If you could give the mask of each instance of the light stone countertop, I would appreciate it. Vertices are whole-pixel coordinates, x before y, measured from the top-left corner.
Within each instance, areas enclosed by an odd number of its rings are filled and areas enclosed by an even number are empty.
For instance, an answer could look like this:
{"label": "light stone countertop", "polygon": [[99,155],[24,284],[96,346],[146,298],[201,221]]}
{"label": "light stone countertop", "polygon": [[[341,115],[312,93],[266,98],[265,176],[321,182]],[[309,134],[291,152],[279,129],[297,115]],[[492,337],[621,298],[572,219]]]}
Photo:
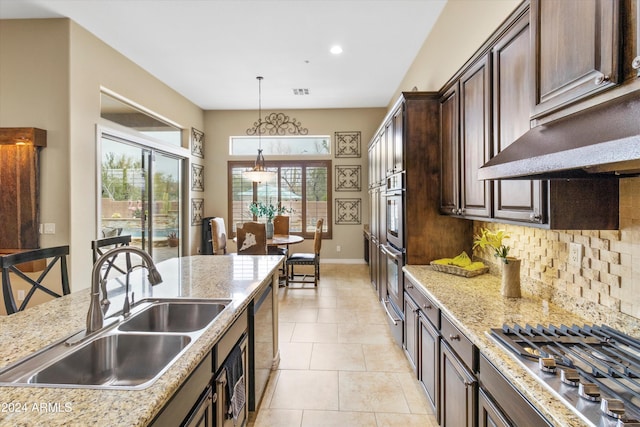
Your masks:
{"label": "light stone countertop", "polygon": [[[221,299],[232,299],[231,303],[180,358],[151,386],[142,390],[100,390],[84,388],[0,387],[0,426],[143,426],[149,424],[228,328],[265,284],[269,282],[282,261],[283,256],[217,256],[205,255],[171,259],[157,264],[164,282],[152,287],[142,278],[147,272],[143,269],[134,270],[131,281],[137,301],[147,298],[170,297],[183,297]],[[15,362],[37,350],[68,337],[85,328],[90,293],[89,289],[85,289],[9,316],[0,316],[0,369]],[[111,299],[110,313],[121,309],[123,299],[121,295]],[[116,289],[111,281],[109,289]]]}
{"label": "light stone countertop", "polygon": [[572,427],[589,425],[565,405],[522,367],[517,360],[517,356],[499,345],[488,336],[490,328],[501,328],[503,324],[562,325],[580,325],[592,323],[553,304],[533,296],[524,294],[522,298],[505,298],[500,295],[500,278],[488,274],[467,278],[434,271],[430,266],[408,265],[402,269],[412,281],[422,287],[425,294],[431,298],[441,309],[441,313],[449,318],[493,364],[552,425]]}

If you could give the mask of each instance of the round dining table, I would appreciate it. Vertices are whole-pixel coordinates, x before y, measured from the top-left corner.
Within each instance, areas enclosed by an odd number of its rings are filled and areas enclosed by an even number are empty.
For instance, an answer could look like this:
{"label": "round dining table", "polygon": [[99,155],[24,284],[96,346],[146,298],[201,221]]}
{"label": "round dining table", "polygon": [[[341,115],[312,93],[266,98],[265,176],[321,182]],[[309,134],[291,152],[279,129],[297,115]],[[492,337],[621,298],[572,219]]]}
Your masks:
{"label": "round dining table", "polygon": [[272,238],[267,239],[267,246],[288,246],[292,244],[302,243],[304,240],[303,236],[289,234],[285,235],[281,234],[274,234]]}

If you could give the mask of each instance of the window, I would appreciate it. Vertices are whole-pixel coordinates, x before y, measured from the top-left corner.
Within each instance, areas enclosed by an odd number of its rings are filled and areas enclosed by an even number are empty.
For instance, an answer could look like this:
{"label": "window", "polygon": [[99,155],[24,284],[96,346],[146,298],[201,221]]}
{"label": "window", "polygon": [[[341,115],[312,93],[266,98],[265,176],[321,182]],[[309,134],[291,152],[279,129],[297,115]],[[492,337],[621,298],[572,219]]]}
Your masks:
{"label": "window", "polygon": [[265,156],[273,155],[280,156],[296,156],[297,159],[301,156],[325,156],[331,154],[331,141],[330,136],[325,135],[315,136],[298,136],[262,136],[260,141],[256,136],[234,136],[230,137],[230,145],[229,150],[231,156],[241,156],[243,155],[254,156],[260,146],[263,150]]}
{"label": "window", "polygon": [[231,223],[230,229],[235,233],[235,223],[258,220],[249,213],[249,205],[254,202],[260,202],[276,204],[293,209],[293,213],[287,213],[290,217],[290,233],[302,236],[306,238],[313,238],[317,219],[324,218],[323,238],[331,238],[332,232],[331,173],[331,160],[317,160],[315,161],[271,161],[266,163],[267,169],[276,172],[276,176],[272,181],[263,183],[254,183],[244,178],[243,172],[254,166],[254,161],[232,161],[228,162],[229,202],[229,216]]}

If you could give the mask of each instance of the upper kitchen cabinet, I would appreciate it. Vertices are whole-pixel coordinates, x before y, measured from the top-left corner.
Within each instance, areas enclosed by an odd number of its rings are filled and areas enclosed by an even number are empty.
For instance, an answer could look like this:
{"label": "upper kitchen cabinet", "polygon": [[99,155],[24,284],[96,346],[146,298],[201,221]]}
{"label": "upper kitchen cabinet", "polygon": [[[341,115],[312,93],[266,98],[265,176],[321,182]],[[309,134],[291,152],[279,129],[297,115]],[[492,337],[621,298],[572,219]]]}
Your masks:
{"label": "upper kitchen cabinet", "polygon": [[[528,10],[525,10],[517,19],[511,28],[500,38],[492,49],[493,83],[493,147],[495,155],[500,152],[530,129],[531,87],[529,83],[530,69],[530,31]],[[543,192],[543,183],[539,180],[497,180],[493,182],[494,187],[493,210],[496,219],[541,223],[545,221],[545,200]]]}
{"label": "upper kitchen cabinet", "polygon": [[491,79],[489,57],[484,56],[471,66],[440,98],[440,126],[441,190],[440,209],[442,213],[449,215],[486,218],[491,216],[491,190],[489,181],[478,181],[476,172],[479,167],[489,160],[491,152],[490,128],[491,124]]}
{"label": "upper kitchen cabinet", "polygon": [[619,82],[619,62],[621,50],[620,23],[620,0],[531,0],[531,11],[532,59],[532,71],[533,97],[532,118],[538,118],[585,98],[613,87]]}

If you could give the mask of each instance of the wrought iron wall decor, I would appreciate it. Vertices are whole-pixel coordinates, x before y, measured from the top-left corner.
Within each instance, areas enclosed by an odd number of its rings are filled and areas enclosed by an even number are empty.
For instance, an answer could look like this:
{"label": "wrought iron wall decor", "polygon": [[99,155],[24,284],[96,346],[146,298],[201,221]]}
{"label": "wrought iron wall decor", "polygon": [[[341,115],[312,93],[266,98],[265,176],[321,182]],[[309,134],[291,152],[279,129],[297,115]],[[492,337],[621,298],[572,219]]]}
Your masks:
{"label": "wrought iron wall decor", "polygon": [[361,158],[361,131],[351,131],[349,132],[335,132],[336,149],[335,150],[335,157],[352,158]]}
{"label": "wrought iron wall decor", "polygon": [[336,191],[350,191],[357,192],[361,191],[361,165],[335,165],[335,171]]}
{"label": "wrought iron wall decor", "polygon": [[291,118],[283,113],[272,113],[267,115],[264,119],[258,122],[254,122],[254,126],[246,131],[247,135],[288,135],[308,135],[308,128],[302,128],[301,122],[294,118]]}
{"label": "wrought iron wall decor", "polygon": [[191,225],[196,226],[201,225],[202,220],[203,216],[204,200],[203,198],[191,198]]}
{"label": "wrought iron wall decor", "polygon": [[200,158],[204,158],[204,133],[192,127],[191,132],[191,154],[195,156]]}
{"label": "wrought iron wall decor", "polygon": [[338,225],[356,225],[361,224],[361,198],[343,199],[335,199],[336,205],[336,219],[335,223]]}
{"label": "wrought iron wall decor", "polygon": [[204,166],[196,164],[191,164],[191,178],[192,184],[191,188],[193,191],[197,191],[201,192],[204,191]]}

